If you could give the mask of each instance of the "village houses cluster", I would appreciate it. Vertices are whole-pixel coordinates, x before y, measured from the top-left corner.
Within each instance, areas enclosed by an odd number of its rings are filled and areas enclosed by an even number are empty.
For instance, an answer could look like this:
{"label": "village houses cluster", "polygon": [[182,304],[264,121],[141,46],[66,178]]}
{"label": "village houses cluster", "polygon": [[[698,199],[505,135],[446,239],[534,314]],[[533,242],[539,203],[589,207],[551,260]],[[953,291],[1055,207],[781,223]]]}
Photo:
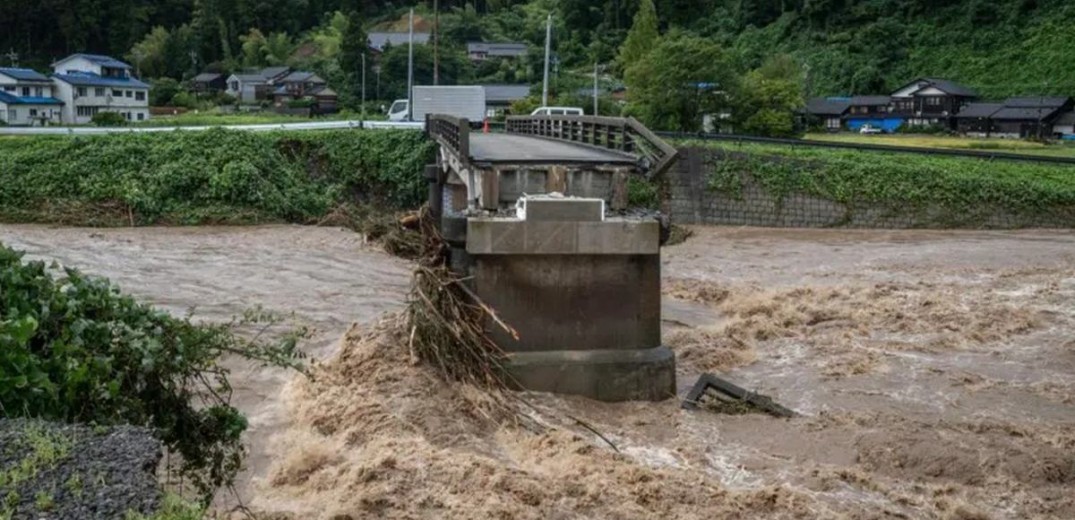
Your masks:
{"label": "village houses cluster", "polygon": [[935,128],[975,137],[1045,138],[1075,136],[1075,102],[1071,97],[1039,95],[1012,97],[999,101],[982,101],[974,90],[949,80],[934,78],[919,78],[905,85],[888,95],[816,98],[807,101],[805,111],[815,124],[831,131],[849,130],[859,132],[864,128],[889,133],[901,128]]}

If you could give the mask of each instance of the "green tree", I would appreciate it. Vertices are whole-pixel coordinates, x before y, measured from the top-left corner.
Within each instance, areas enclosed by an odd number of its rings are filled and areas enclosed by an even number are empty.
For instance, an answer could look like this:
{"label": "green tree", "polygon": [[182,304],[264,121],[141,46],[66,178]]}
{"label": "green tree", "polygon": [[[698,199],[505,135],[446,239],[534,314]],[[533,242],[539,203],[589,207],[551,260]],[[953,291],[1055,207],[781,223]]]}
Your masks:
{"label": "green tree", "polygon": [[[363,28],[359,12],[353,11],[348,14],[347,28],[343,35],[339,54],[337,61],[342,75],[347,85],[339,85],[340,90],[346,90],[357,99],[361,100],[361,85],[363,61],[363,56],[368,52],[368,36]],[[367,67],[371,64],[367,63]]]}
{"label": "green tree", "polygon": [[708,39],[691,36],[681,33],[674,33],[661,38],[652,50],[627,69],[625,77],[629,96],[628,114],[636,116],[652,128],[668,130],[696,131],[700,129],[703,114],[722,114],[728,107],[728,93],[734,90],[737,78],[726,54],[717,44]]}
{"label": "green tree", "polygon": [[634,17],[634,22],[621,47],[618,58],[619,67],[625,71],[645,56],[654,46],[659,38],[657,15],[653,0],[642,0]]}
{"label": "green tree", "polygon": [[140,41],[132,47],[125,57],[132,62],[144,77],[161,77],[169,74],[168,48],[171,42],[172,35],[169,30],[158,25]]}
{"label": "green tree", "polygon": [[258,28],[251,28],[246,35],[240,36],[242,56],[242,65],[245,67],[259,67],[264,65],[262,50],[266,40],[264,35]]}
{"label": "green tree", "polygon": [[733,101],[733,112],[738,131],[754,135],[774,137],[787,137],[796,134],[795,115],[796,111],[804,106],[803,85],[803,75],[801,70],[792,58],[786,55],[777,55],[770,58],[759,68],[747,74],[740,83]]}
{"label": "green tree", "polygon": [[272,66],[279,66],[287,63],[295,47],[294,42],[290,35],[284,32],[273,32],[264,41],[261,51],[266,64]]}

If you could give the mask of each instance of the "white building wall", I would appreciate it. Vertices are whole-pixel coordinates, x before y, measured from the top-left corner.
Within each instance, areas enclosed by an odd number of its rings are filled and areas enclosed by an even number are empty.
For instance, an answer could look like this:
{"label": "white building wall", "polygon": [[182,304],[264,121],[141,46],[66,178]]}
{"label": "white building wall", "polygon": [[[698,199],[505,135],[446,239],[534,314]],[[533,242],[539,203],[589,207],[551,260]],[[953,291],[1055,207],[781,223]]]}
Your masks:
{"label": "white building wall", "polygon": [[[63,111],[63,123],[68,124],[90,124],[93,114],[104,111],[110,111],[123,114],[129,121],[134,122],[149,120],[148,97],[148,88],[120,87],[104,87],[72,85],[64,81],[55,80],[55,85],[58,93],[56,97],[65,103]],[[137,99],[140,92],[143,99]]]}
{"label": "white building wall", "polygon": [[102,66],[82,57],[72,57],[55,63],[53,67],[54,72],[60,74],[66,74],[72,71],[92,72],[99,75],[102,75]]}
{"label": "white building wall", "polygon": [[61,120],[61,107],[56,105],[45,105],[7,104],[0,101],[0,118],[5,124],[13,126],[35,126],[43,124],[41,118],[43,116],[47,118],[50,124],[58,124]]}

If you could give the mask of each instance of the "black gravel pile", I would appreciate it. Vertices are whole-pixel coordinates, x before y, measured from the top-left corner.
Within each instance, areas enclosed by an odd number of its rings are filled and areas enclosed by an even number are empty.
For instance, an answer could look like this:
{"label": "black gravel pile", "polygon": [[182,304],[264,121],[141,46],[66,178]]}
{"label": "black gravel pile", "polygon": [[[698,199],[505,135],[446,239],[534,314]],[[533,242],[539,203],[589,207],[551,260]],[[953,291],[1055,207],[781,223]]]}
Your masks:
{"label": "black gravel pile", "polygon": [[0,517],[14,520],[67,519],[123,519],[129,511],[149,515],[158,509],[161,496],[155,473],[161,457],[161,444],[147,429],[128,426],[110,427],[92,427],[51,423],[41,421],[0,419]]}

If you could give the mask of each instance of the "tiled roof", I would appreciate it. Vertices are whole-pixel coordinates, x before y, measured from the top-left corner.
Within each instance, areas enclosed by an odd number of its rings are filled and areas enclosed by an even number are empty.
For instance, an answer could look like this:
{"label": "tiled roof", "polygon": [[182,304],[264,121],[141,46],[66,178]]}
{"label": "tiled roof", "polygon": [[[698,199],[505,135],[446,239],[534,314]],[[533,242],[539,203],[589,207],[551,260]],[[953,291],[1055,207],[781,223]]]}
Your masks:
{"label": "tiled roof", "polygon": [[109,56],[83,53],[76,53],[54,63],[53,65],[75,58],[80,57],[98,65],[111,68],[116,68],[131,69],[131,66],[123,62]]}
{"label": "tiled roof", "polygon": [[58,99],[50,97],[18,97],[5,92],[0,91],[0,102],[7,104],[44,105],[62,105],[63,103]]}
{"label": "tiled roof", "polygon": [[277,81],[284,83],[293,82],[303,82],[326,83],[323,79],[319,77],[316,73],[307,71],[295,71]]}
{"label": "tiled roof", "polygon": [[[405,45],[409,42],[409,32],[370,32],[368,36],[370,47],[377,50],[383,50],[388,43],[394,46]],[[426,32],[414,32],[414,44],[424,44],[428,42],[430,38],[430,33]]]}
{"label": "tiled roof", "polygon": [[1048,107],[1060,107],[1067,103],[1070,98],[1058,96],[1023,96],[1021,97],[1012,97],[1005,100],[1004,105],[1010,108],[1025,108]]}
{"label": "tiled roof", "polygon": [[234,77],[239,81],[243,83],[265,83],[266,79],[259,74],[233,74]]}
{"label": "tiled roof", "polygon": [[525,98],[529,95],[530,89],[530,85],[520,85],[498,84],[496,85],[483,85],[485,92],[486,102],[511,102],[516,100]]}
{"label": "tiled roof", "polygon": [[993,114],[990,119],[999,120],[1049,120],[1059,109],[1059,107],[1005,107]]}
{"label": "tiled roof", "polygon": [[818,115],[841,115],[848,110],[851,104],[850,100],[844,99],[837,100],[825,98],[812,98],[807,101],[806,106],[807,113]]}
{"label": "tiled roof", "polygon": [[468,53],[485,53],[489,56],[499,56],[512,57],[521,56],[527,54],[528,48],[525,43],[507,42],[494,43],[478,42],[469,42],[467,46]]}
{"label": "tiled roof", "polygon": [[986,118],[990,117],[1005,106],[1001,103],[970,103],[963,108],[956,116],[958,118]]}
{"label": "tiled roof", "polygon": [[850,99],[850,104],[854,106],[881,106],[891,104],[891,98],[888,96],[855,96]]}
{"label": "tiled roof", "polygon": [[48,77],[31,69],[13,68],[0,68],[0,74],[2,74],[17,80],[28,81],[48,82],[49,81]]}
{"label": "tiled roof", "polygon": [[977,93],[971,89],[955,82],[949,80],[938,78],[924,78],[930,85],[948,94],[966,97],[977,97]]}
{"label": "tiled roof", "polygon": [[280,66],[276,67],[267,67],[256,73],[266,80],[272,80],[287,74],[291,69],[285,66]]}
{"label": "tiled roof", "polygon": [[139,80],[132,78],[126,78],[104,77],[96,74],[85,72],[78,72],[67,74],[53,74],[52,77],[70,84],[78,86],[145,88],[148,89],[149,85]]}
{"label": "tiled roof", "polygon": [[201,73],[195,76],[191,81],[198,82],[209,82],[214,81],[222,77],[222,74],[216,73],[204,72],[206,73]]}

